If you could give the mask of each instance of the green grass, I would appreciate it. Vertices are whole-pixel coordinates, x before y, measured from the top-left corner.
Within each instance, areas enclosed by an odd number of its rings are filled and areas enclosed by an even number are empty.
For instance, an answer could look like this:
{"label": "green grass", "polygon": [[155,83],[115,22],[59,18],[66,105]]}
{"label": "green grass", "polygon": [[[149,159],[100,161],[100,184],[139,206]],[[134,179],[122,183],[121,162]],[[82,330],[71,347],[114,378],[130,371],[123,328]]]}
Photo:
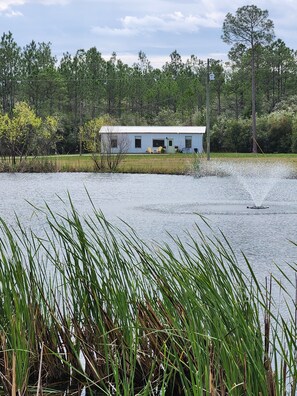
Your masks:
{"label": "green grass", "polygon": [[[192,172],[194,166],[195,169],[198,161],[206,161],[206,156],[203,154],[199,155],[189,154],[131,154],[126,155],[116,171],[123,173],[142,173],[165,174],[187,174]],[[19,162],[14,166],[5,160],[0,163],[0,172],[94,172],[98,171],[95,166],[90,154],[77,155],[57,155],[35,158],[29,158],[25,161]],[[210,161],[216,160],[225,161],[261,161],[282,162],[290,165],[297,175],[297,154],[270,154],[232,153],[211,153],[211,157]]]}
{"label": "green grass", "polygon": [[[205,237],[198,226],[193,233],[185,233],[183,240],[173,236],[171,243],[153,247],[141,240],[127,224],[123,223],[122,228],[113,227],[96,209],[90,216],[82,218],[71,202],[66,203],[68,209],[62,214],[57,214],[48,207],[43,211],[46,221],[46,236],[41,237],[25,229],[21,223],[12,232],[2,220],[2,235],[0,246],[0,296],[1,300],[0,331],[0,386],[6,394],[18,395],[49,389],[61,382],[79,389],[83,386],[100,395],[162,395],[166,396],[199,395],[295,395],[297,379],[295,301],[293,296],[288,296],[288,318],[282,318],[283,311],[275,316],[270,294],[270,286],[259,284],[248,262],[244,272],[239,268],[235,254],[224,237]],[[273,283],[285,293],[285,287],[275,279]],[[285,269],[279,269],[280,276],[285,276]],[[290,270],[296,274],[296,263]],[[294,287],[296,281],[286,278]]]}
{"label": "green grass", "polygon": [[[192,154],[132,154],[126,156],[119,166],[117,172],[130,173],[142,173],[165,174],[186,174],[190,172],[197,156]],[[269,154],[269,155],[245,153],[212,153],[210,161],[218,159],[220,160],[245,161],[255,160],[260,161],[264,161],[281,162],[289,164],[297,173],[297,154]],[[86,154],[81,156],[77,155],[70,155],[47,157],[51,160],[54,160],[57,171],[95,171],[91,155]],[[199,161],[206,161],[206,155],[198,155]]]}

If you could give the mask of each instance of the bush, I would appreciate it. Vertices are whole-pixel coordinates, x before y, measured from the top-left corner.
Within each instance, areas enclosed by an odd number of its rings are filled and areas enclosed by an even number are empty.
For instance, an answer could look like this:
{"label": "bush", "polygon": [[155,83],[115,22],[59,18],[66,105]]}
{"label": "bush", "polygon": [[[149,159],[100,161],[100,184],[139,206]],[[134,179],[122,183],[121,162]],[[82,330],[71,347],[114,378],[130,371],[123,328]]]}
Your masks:
{"label": "bush", "polygon": [[211,136],[211,142],[212,150],[217,151],[246,152],[249,152],[251,149],[251,128],[249,120],[241,119],[232,119],[220,118],[217,122],[213,127],[213,132]]}
{"label": "bush", "polygon": [[6,172],[11,173],[9,172],[32,173],[43,173],[56,172],[56,165],[55,161],[50,160],[46,158],[28,158],[22,161],[18,161],[14,164],[7,160],[2,160],[0,163],[0,172]]}
{"label": "bush", "polygon": [[[293,117],[291,112],[283,111],[277,111],[267,116],[262,116],[257,119],[257,142],[260,150],[266,153],[272,153],[276,152],[287,153],[292,151],[297,153],[297,120],[292,121]],[[213,132],[211,136],[211,140],[212,150],[217,151],[242,152],[251,152],[251,119],[232,119],[220,118],[213,127]]]}
{"label": "bush", "polygon": [[269,152],[278,152],[287,153],[291,151],[292,135],[292,114],[285,111],[276,111],[278,112],[271,113],[268,117],[267,122],[269,141]]}
{"label": "bush", "polygon": [[292,119],[292,137],[291,146],[291,150],[293,153],[297,153],[297,116],[294,116]]}

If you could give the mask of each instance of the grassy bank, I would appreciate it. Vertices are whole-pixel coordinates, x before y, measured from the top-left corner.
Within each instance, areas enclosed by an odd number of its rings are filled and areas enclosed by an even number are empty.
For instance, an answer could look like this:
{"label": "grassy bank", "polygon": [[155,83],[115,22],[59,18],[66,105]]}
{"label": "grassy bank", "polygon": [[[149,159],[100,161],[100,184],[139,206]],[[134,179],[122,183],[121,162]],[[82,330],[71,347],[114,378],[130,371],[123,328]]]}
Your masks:
{"label": "grassy bank", "polygon": [[[192,156],[179,154],[166,155],[158,154],[143,154],[141,155],[127,155],[120,164],[117,171],[124,173],[140,173],[185,174],[190,166],[192,158]],[[91,155],[68,155],[64,156],[47,157],[53,162],[54,160],[57,171],[66,172],[72,171],[76,172],[85,171],[96,171]]]}
{"label": "grassy bank", "polygon": [[[95,212],[83,219],[70,203],[71,208],[62,215],[55,214],[48,207],[43,214],[46,219],[46,236],[41,237],[25,229],[21,223],[14,231],[1,221],[0,258],[0,293],[1,299],[0,332],[0,388],[9,395],[44,394],[55,387],[70,387],[78,392],[85,386],[89,394],[126,396],[257,395],[295,395],[297,378],[295,305],[294,296],[286,295],[286,290],[277,280],[271,280],[287,297],[289,312],[276,315],[270,291],[270,281],[266,285],[259,284],[247,261],[244,272],[239,268],[235,255],[224,239],[206,238],[197,226],[193,234],[185,234],[186,242],[173,237],[170,246],[163,243],[153,247],[144,242],[126,225],[120,230],[108,223],[101,213]],[[286,281],[295,287],[295,280],[287,277]],[[280,275],[285,278],[285,271],[280,271]],[[296,264],[290,271],[296,273]]]}
{"label": "grassy bank", "polygon": [[[128,173],[144,173],[167,174],[189,174],[197,166],[197,162],[206,162],[206,155],[182,154],[142,154],[138,155],[127,155],[119,165],[117,172]],[[21,172],[92,172],[97,171],[91,155],[86,154],[82,155],[59,155],[28,159],[20,163],[18,161],[15,167],[4,161],[0,162],[0,172],[8,172],[12,171]],[[259,154],[219,153],[212,153],[210,162],[215,161],[257,161],[274,162],[288,164],[292,169],[294,174],[297,175],[297,154],[275,154],[267,155]]]}
{"label": "grassy bank", "polygon": [[[145,173],[168,174],[186,174],[192,171],[193,167],[197,161],[206,161],[206,155],[180,154],[142,154],[138,155],[127,155],[119,165],[118,172],[131,173]],[[229,153],[213,153],[210,160],[219,160],[250,161],[248,160],[279,162],[289,164],[297,175],[297,154],[286,155],[280,154],[264,155]],[[73,171],[93,171],[95,170],[91,155],[69,155],[63,156],[48,157],[49,160],[54,161],[56,170],[64,172]]]}

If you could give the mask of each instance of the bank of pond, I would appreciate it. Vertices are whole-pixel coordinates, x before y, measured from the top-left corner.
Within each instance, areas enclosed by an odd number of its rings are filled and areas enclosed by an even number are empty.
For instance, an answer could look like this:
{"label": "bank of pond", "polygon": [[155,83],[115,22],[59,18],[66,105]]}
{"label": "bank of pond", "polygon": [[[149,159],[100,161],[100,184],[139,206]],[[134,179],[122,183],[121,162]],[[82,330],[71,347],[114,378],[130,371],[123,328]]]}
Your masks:
{"label": "bank of pond", "polygon": [[[57,155],[38,157],[18,158],[14,164],[9,158],[5,158],[0,161],[0,173],[9,173],[13,172],[26,173],[77,172],[126,173],[161,174],[171,174],[180,175],[197,173],[202,165],[209,162],[205,153],[190,154],[182,153],[174,154],[140,154],[122,155],[121,157],[110,155],[106,157],[95,154],[87,154]],[[285,165],[291,168],[291,177],[297,178],[297,154],[274,154],[232,153],[211,153],[210,160],[225,162],[259,163],[263,162],[268,163]]]}

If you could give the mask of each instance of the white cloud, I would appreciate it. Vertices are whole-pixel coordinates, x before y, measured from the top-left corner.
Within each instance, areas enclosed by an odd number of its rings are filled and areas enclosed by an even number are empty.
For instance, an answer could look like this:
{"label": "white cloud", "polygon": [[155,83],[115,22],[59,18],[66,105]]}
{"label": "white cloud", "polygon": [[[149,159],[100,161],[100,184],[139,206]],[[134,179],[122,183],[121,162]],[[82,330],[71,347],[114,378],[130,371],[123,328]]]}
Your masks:
{"label": "white cloud", "polygon": [[47,6],[48,5],[64,5],[68,4],[71,0],[0,0],[0,16],[1,14],[7,17],[16,17],[23,16],[23,13],[18,10],[15,9],[18,7],[24,6],[27,4],[39,4]]}
{"label": "white cloud", "polygon": [[135,36],[137,33],[137,31],[132,29],[126,28],[119,28],[101,27],[94,27],[90,30],[94,33],[99,34],[97,35],[112,36],[121,36],[128,37]]}
{"label": "white cloud", "polygon": [[4,13],[5,16],[10,18],[23,16],[23,14],[21,12],[12,10],[9,10]]}
{"label": "white cloud", "polygon": [[0,0],[0,12],[7,11],[5,10],[10,10],[11,6],[17,6],[22,5],[26,3],[26,0]]}
{"label": "white cloud", "polygon": [[124,27],[130,29],[134,29],[138,31],[145,32],[157,32],[155,31],[173,32],[177,33],[182,32],[191,32],[198,31],[199,27],[203,24],[203,20],[198,17],[191,15],[185,16],[180,11],[173,12],[175,13],[160,16],[148,15],[141,17],[126,16],[121,20]]}
{"label": "white cloud", "polygon": [[0,12],[11,9],[13,7],[21,6],[23,5],[32,3],[44,5],[63,5],[67,4],[71,2],[71,0],[0,0]]}
{"label": "white cloud", "polygon": [[63,5],[70,4],[71,2],[71,0],[31,0],[27,0],[28,3],[35,3],[43,5]]}
{"label": "white cloud", "polygon": [[[137,57],[138,51],[143,50],[158,65],[161,61],[157,56],[165,57],[175,49],[184,56],[188,54],[196,54],[200,57],[224,58],[230,47],[223,43],[221,39],[223,21],[228,12],[235,13],[239,7],[254,3],[262,10],[267,9],[269,13],[269,18],[274,21],[276,37],[282,39],[291,48],[296,48],[296,24],[297,4],[296,0],[261,0],[256,0],[252,2],[248,0],[215,0],[151,0],[147,1],[133,0],[0,0],[0,14],[3,31],[12,31],[16,40],[23,45],[30,42],[32,38],[37,41],[52,41],[54,50],[58,55],[69,50],[73,54],[79,48],[88,48],[95,45],[101,51],[108,54],[116,51],[119,57],[132,55]],[[23,13],[27,18],[16,18]],[[28,20],[31,25],[28,30]]]}
{"label": "white cloud", "polygon": [[127,16],[121,18],[121,27],[117,28],[103,27],[98,26],[92,29],[93,32],[99,34],[103,34],[111,36],[135,36],[138,34],[154,33],[159,32],[173,33],[177,34],[197,32],[201,27],[211,27],[215,28],[219,26],[213,17],[214,16],[208,16],[204,17],[192,15],[193,14],[185,15],[181,11],[176,11],[172,13],[164,15],[147,15],[143,17]]}
{"label": "white cloud", "polygon": [[139,18],[129,19],[129,17],[125,17],[124,24],[131,24],[135,23],[139,25],[145,26],[151,29],[155,29],[161,31],[182,33],[185,32],[197,32],[200,27],[217,27],[217,24],[214,19],[211,18],[207,15],[203,16],[190,14],[185,16],[181,11],[176,11],[170,14],[164,15],[157,17],[152,17],[148,16],[143,18]]}

